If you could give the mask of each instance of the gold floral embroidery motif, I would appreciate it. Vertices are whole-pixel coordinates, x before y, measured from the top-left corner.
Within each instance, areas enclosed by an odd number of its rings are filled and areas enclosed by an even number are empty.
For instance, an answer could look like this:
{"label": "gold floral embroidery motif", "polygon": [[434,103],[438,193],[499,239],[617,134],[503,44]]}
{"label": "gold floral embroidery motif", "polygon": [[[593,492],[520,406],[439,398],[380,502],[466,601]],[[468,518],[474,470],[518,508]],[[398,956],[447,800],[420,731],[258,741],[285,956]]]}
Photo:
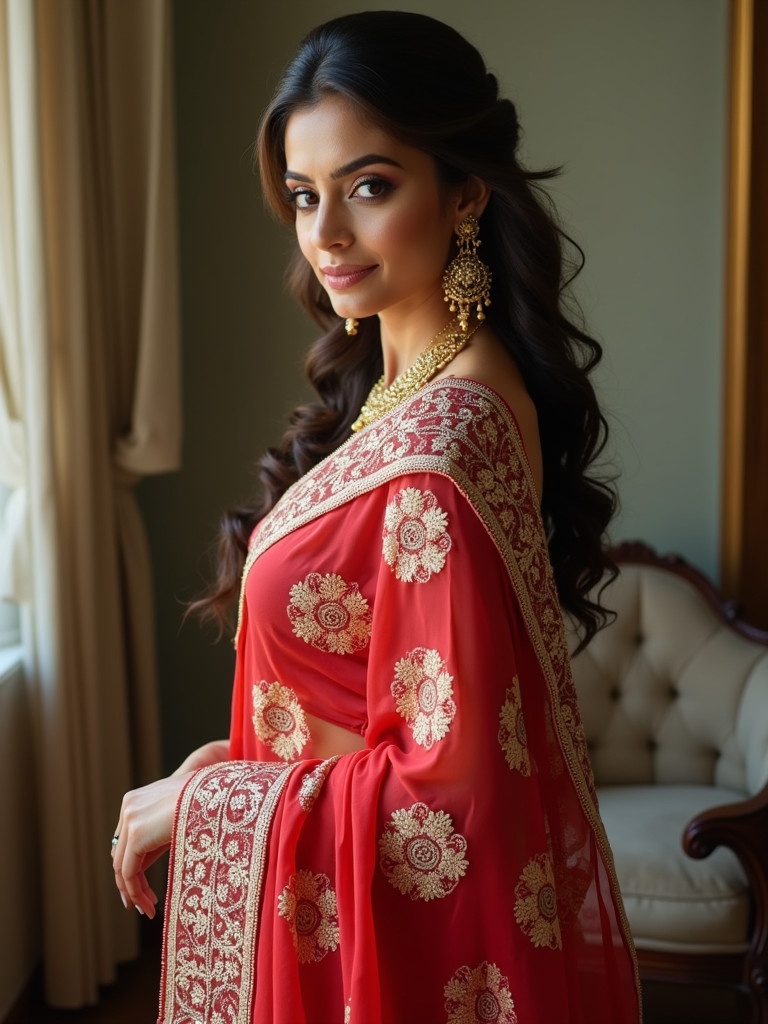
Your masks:
{"label": "gold floral embroidery motif", "polygon": [[287,922],[291,930],[298,961],[303,964],[322,960],[329,952],[338,949],[339,939],[336,895],[330,884],[328,876],[302,869],[292,875],[278,898],[278,912]]}
{"label": "gold floral embroidery motif", "polygon": [[416,743],[428,749],[447,735],[457,709],[452,697],[452,677],[438,651],[419,647],[410,652],[395,665],[395,679],[391,685],[391,692],[395,700],[396,709],[410,727]]}
{"label": "gold floral embroidery motif", "polygon": [[298,798],[301,809],[308,813],[312,808],[330,771],[342,755],[336,755],[317,765],[312,771],[305,774],[302,779]]}
{"label": "gold floral embroidery motif", "polygon": [[465,837],[453,831],[452,818],[444,811],[432,812],[424,803],[415,803],[408,809],[394,810],[379,841],[380,867],[394,888],[413,899],[430,900],[447,896],[454,890],[465,873],[469,863],[464,856],[467,846]]}
{"label": "gold floral embroidery motif", "polygon": [[253,724],[257,737],[279,757],[286,761],[292,760],[300,755],[310,736],[304,713],[293,690],[276,682],[270,684],[263,680],[253,686]]}
{"label": "gold floral embroidery motif", "polygon": [[522,930],[536,947],[546,947],[552,949],[562,949],[562,943],[553,867],[550,858],[545,854],[538,854],[525,867],[515,889],[516,902],[515,907],[515,918]]}
{"label": "gold floral embroidery motif", "polygon": [[435,495],[430,491],[422,491],[412,487],[401,490],[386,508],[383,538],[383,557],[398,579],[404,582],[424,583],[442,570],[452,543],[447,530],[447,515],[438,505]]}
{"label": "gold floral embroidery motif", "polygon": [[292,586],[290,592],[290,603],[287,609],[294,633],[310,645],[324,652],[345,655],[365,647],[369,643],[371,632],[371,615],[366,598],[361,594],[357,583],[348,583],[339,575],[330,573],[322,576],[318,573],[310,573],[303,581]]}
{"label": "gold floral embroidery motif", "polygon": [[524,776],[531,776],[531,764],[527,746],[526,730],[521,701],[519,678],[514,676],[512,682],[512,686],[506,690],[506,698],[500,712],[500,726],[498,734],[498,740],[510,769],[518,771]]}
{"label": "gold floral embroidery motif", "polygon": [[462,966],[444,987],[445,1009],[448,1014],[447,1024],[517,1024],[518,1020],[509,986],[509,982],[496,965],[484,961],[474,968]]}

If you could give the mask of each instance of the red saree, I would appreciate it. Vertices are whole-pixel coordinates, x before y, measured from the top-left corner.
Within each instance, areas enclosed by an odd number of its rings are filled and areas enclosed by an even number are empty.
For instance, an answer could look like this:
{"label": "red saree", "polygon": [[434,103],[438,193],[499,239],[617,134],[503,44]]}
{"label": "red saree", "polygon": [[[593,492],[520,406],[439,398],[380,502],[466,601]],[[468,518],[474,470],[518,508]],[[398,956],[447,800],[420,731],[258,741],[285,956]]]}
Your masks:
{"label": "red saree", "polygon": [[[353,438],[294,485],[254,533],[241,597],[229,762],[199,771],[181,794],[171,855],[160,1021],[286,1024],[637,1024],[640,1014],[634,955],[606,839],[598,814],[543,529],[518,429],[506,404],[490,388],[454,378],[434,383]],[[366,748],[322,761],[314,756],[308,714],[357,732]]]}

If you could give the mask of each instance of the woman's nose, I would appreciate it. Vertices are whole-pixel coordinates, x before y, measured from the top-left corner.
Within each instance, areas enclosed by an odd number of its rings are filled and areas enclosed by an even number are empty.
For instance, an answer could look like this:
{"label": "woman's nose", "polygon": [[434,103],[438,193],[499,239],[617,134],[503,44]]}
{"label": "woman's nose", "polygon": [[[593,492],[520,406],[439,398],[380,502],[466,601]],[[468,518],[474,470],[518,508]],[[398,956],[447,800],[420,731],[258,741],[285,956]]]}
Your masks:
{"label": "woman's nose", "polygon": [[336,204],[321,202],[318,206],[314,217],[310,236],[311,242],[316,249],[323,251],[329,251],[334,248],[345,247],[351,243],[353,235],[343,208]]}

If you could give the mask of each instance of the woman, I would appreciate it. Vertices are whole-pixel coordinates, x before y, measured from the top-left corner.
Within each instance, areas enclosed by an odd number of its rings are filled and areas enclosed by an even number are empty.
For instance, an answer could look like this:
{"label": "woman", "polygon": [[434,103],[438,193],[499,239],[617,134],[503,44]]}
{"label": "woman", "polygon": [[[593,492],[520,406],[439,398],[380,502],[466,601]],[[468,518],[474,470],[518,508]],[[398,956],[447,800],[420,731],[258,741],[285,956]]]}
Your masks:
{"label": "woman", "polygon": [[345,16],[318,28],[304,41],[264,118],[257,152],[267,201],[279,218],[295,226],[299,249],[292,276],[295,294],[327,332],[311,352],[307,369],[321,401],[296,411],[282,445],[263,460],[264,505],[237,511],[225,523],[219,579],[201,609],[222,616],[239,591],[231,735],[192,754],[173,777],[126,796],[112,847],[117,884],[125,903],[153,917],[156,901],[143,872],[170,845],[171,859],[160,1020],[277,1022],[284,1024],[450,1022],[628,1024],[640,1019],[634,957],[609,851],[598,815],[564,640],[561,606],[580,624],[585,644],[601,623],[602,611],[586,596],[608,567],[601,540],[615,504],[611,490],[586,472],[603,445],[604,425],[588,377],[600,347],[569,320],[559,301],[564,275],[560,236],[536,179],[516,162],[517,119],[475,49],[450,28],[420,15],[382,12]]}

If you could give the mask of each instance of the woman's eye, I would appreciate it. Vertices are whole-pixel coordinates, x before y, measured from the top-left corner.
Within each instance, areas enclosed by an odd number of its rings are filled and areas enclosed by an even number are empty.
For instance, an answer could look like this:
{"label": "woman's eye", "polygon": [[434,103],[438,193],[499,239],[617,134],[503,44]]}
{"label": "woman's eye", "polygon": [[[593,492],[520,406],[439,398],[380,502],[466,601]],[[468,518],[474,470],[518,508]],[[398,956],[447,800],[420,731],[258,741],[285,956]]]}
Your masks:
{"label": "woman's eye", "polygon": [[365,199],[374,199],[379,198],[391,189],[391,185],[382,179],[378,178],[371,178],[358,183],[353,190],[353,194]]}
{"label": "woman's eye", "polygon": [[307,209],[317,204],[317,198],[312,191],[305,189],[297,189],[290,192],[288,196],[288,201],[295,205],[299,209]]}

